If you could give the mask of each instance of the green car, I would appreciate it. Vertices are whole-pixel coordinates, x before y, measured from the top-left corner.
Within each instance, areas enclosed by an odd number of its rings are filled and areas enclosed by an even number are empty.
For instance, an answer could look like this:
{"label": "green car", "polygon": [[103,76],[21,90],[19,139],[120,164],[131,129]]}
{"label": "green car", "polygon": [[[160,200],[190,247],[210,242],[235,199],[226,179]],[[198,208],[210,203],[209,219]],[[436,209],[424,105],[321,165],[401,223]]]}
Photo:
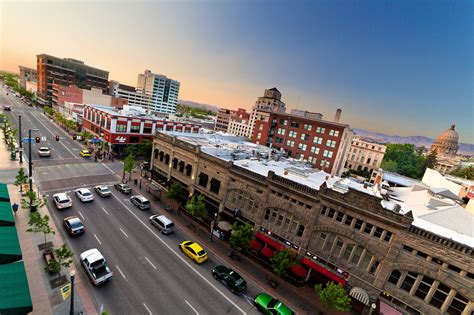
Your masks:
{"label": "green car", "polygon": [[294,312],[280,301],[265,293],[261,293],[256,296],[254,301],[258,310],[265,314],[272,314],[291,315],[295,314]]}
{"label": "green car", "polygon": [[221,265],[214,267],[212,273],[214,278],[222,282],[234,294],[243,292],[247,286],[246,281],[237,273],[231,269]]}

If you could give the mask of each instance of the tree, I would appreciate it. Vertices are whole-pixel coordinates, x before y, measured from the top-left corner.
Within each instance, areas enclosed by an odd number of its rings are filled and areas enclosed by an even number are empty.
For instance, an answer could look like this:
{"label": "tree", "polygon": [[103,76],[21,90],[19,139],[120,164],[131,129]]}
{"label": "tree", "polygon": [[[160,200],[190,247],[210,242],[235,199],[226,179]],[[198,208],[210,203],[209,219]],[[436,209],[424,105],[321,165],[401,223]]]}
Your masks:
{"label": "tree", "polygon": [[242,225],[236,222],[232,226],[232,233],[230,237],[230,241],[232,248],[232,249],[236,248],[240,248],[245,251],[248,247],[253,234],[253,229],[251,225],[247,223]]}
{"label": "tree", "polygon": [[179,200],[183,194],[184,190],[180,183],[176,181],[173,181],[168,190],[165,194],[168,199],[173,200],[179,201]]}
{"label": "tree", "polygon": [[391,172],[397,172],[398,168],[398,164],[397,162],[392,160],[388,160],[384,159],[381,164],[381,168],[384,170]]}
{"label": "tree", "polygon": [[82,132],[79,134],[85,142],[86,140],[87,142],[87,140],[92,138],[93,136],[92,134],[86,131],[85,131],[83,132]]}
{"label": "tree", "polygon": [[16,177],[15,176],[15,180],[14,185],[20,187],[20,192],[22,192],[23,185],[27,183],[28,177],[25,173],[25,170],[22,168],[20,168]]}
{"label": "tree", "polygon": [[144,159],[148,161],[149,161],[151,157],[152,151],[153,142],[149,140],[145,139],[144,138],[141,143],[132,145],[129,145],[125,150],[126,154],[128,155],[133,154],[134,156],[138,156],[146,158]]}
{"label": "tree", "polygon": [[36,192],[32,191],[28,191],[26,194],[26,197],[21,199],[21,206],[26,209],[30,209],[30,211],[34,212],[38,208],[40,208],[44,206],[47,202],[46,198],[38,198]]}
{"label": "tree", "polygon": [[69,248],[66,243],[62,245],[62,246],[54,250],[54,255],[55,259],[50,261],[46,267],[45,268],[46,271],[51,271],[55,273],[58,273],[58,277],[60,275],[61,267],[63,267],[67,268],[71,265],[73,261],[72,258],[74,254]]}
{"label": "tree", "polygon": [[43,233],[44,235],[44,243],[46,243],[46,236],[49,234],[54,235],[55,231],[49,226],[49,216],[44,214],[43,218],[39,212],[33,212],[29,214],[29,219],[28,223],[30,227],[30,228],[26,230],[27,232],[38,233]]}
{"label": "tree", "polygon": [[425,169],[426,157],[425,157],[417,152],[415,146],[411,144],[388,144],[386,150],[382,164],[380,168],[390,171],[395,172],[402,175],[417,179],[421,179],[424,173]]}
{"label": "tree", "polygon": [[195,217],[206,217],[208,214],[207,210],[203,201],[204,197],[203,195],[198,195],[200,196],[193,196],[186,206],[186,210],[192,215]]}
{"label": "tree", "polygon": [[280,277],[282,277],[286,275],[287,271],[294,262],[295,257],[294,256],[290,249],[283,249],[285,250],[280,250],[276,252],[274,256],[270,259],[272,266],[273,271]]}
{"label": "tree", "polygon": [[430,151],[426,158],[425,169],[425,171],[427,167],[428,168],[434,169],[437,163],[437,153],[435,150],[431,150],[433,151]]}
{"label": "tree", "polygon": [[315,287],[315,291],[319,296],[321,302],[326,311],[332,310],[341,311],[349,311],[351,307],[350,304],[351,299],[347,294],[344,288],[341,284],[337,284],[337,285],[333,282],[328,282],[324,288],[322,284],[317,284]]}
{"label": "tree", "polygon": [[136,162],[135,157],[133,154],[129,154],[124,160],[123,181],[125,178],[125,173],[128,172],[129,174],[129,179],[131,179],[131,173],[136,166]]}
{"label": "tree", "polygon": [[471,165],[471,166],[464,168],[458,168],[451,172],[450,175],[451,175],[463,178],[465,179],[474,180],[474,166]]}

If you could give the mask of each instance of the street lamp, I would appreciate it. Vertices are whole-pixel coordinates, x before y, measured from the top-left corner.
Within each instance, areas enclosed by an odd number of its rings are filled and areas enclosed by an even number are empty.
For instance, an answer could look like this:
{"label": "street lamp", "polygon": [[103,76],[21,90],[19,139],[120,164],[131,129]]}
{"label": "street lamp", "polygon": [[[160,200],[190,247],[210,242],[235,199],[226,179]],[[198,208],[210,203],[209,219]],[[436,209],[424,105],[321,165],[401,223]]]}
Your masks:
{"label": "street lamp", "polygon": [[71,270],[70,272],[71,290],[70,308],[70,313],[68,314],[73,315],[74,313],[74,284],[75,274],[75,270]]}
{"label": "street lamp", "polygon": [[22,154],[23,154],[22,149],[23,151],[22,140],[22,127],[21,120],[22,116],[20,114],[19,117],[19,155],[20,153],[19,159],[19,163],[21,164],[23,163],[23,159]]}
{"label": "street lamp", "polygon": [[235,223],[236,218],[239,214],[240,213],[240,209],[238,208],[234,208],[233,215],[233,219],[232,223]]}
{"label": "street lamp", "polygon": [[216,223],[218,214],[216,211],[214,214],[214,218],[211,223],[210,230],[210,241],[213,242],[213,233],[214,227]]}
{"label": "street lamp", "polygon": [[375,311],[377,307],[376,303],[372,303],[370,306],[369,315],[370,315]]}
{"label": "street lamp", "polygon": [[[31,148],[32,139],[31,137],[32,131],[38,132],[40,130],[38,129],[29,129],[28,132],[29,151],[29,191],[31,192],[33,191],[32,186],[32,164],[33,166],[32,159],[32,146]],[[30,205],[31,207],[31,204]]]}

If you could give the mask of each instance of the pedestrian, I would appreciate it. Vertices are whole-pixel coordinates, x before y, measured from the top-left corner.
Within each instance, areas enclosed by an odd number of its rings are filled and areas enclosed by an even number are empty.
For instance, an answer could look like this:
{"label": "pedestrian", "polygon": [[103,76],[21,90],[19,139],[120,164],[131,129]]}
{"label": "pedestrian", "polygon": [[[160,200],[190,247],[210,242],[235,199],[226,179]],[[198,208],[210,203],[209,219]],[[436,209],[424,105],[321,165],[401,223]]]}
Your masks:
{"label": "pedestrian", "polygon": [[114,162],[114,156],[115,155],[111,154],[111,161]]}
{"label": "pedestrian", "polygon": [[13,210],[15,217],[16,215],[17,210],[18,212],[19,205],[16,203],[15,202],[12,206],[12,210]]}
{"label": "pedestrian", "polygon": [[94,156],[94,161],[97,162],[98,158],[97,159],[97,155]]}

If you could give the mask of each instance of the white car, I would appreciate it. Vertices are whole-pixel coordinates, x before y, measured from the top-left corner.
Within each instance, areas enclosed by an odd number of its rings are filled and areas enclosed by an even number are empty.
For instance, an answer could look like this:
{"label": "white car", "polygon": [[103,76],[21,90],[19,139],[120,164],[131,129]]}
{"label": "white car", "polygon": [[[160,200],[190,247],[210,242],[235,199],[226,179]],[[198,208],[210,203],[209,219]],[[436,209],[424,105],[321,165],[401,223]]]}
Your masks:
{"label": "white car", "polygon": [[53,200],[57,209],[63,209],[67,208],[72,207],[72,201],[70,197],[65,193],[58,193],[53,195]]}
{"label": "white car", "polygon": [[38,150],[38,155],[41,157],[50,157],[51,155],[50,149],[47,147],[40,147]]}
{"label": "white car", "polygon": [[76,196],[80,199],[81,202],[86,202],[94,200],[94,197],[90,190],[86,188],[79,188],[81,189],[76,189],[75,192]]}
{"label": "white car", "polygon": [[97,185],[99,186],[95,186],[94,189],[101,197],[107,197],[111,196],[112,193],[108,187],[104,185]]}

